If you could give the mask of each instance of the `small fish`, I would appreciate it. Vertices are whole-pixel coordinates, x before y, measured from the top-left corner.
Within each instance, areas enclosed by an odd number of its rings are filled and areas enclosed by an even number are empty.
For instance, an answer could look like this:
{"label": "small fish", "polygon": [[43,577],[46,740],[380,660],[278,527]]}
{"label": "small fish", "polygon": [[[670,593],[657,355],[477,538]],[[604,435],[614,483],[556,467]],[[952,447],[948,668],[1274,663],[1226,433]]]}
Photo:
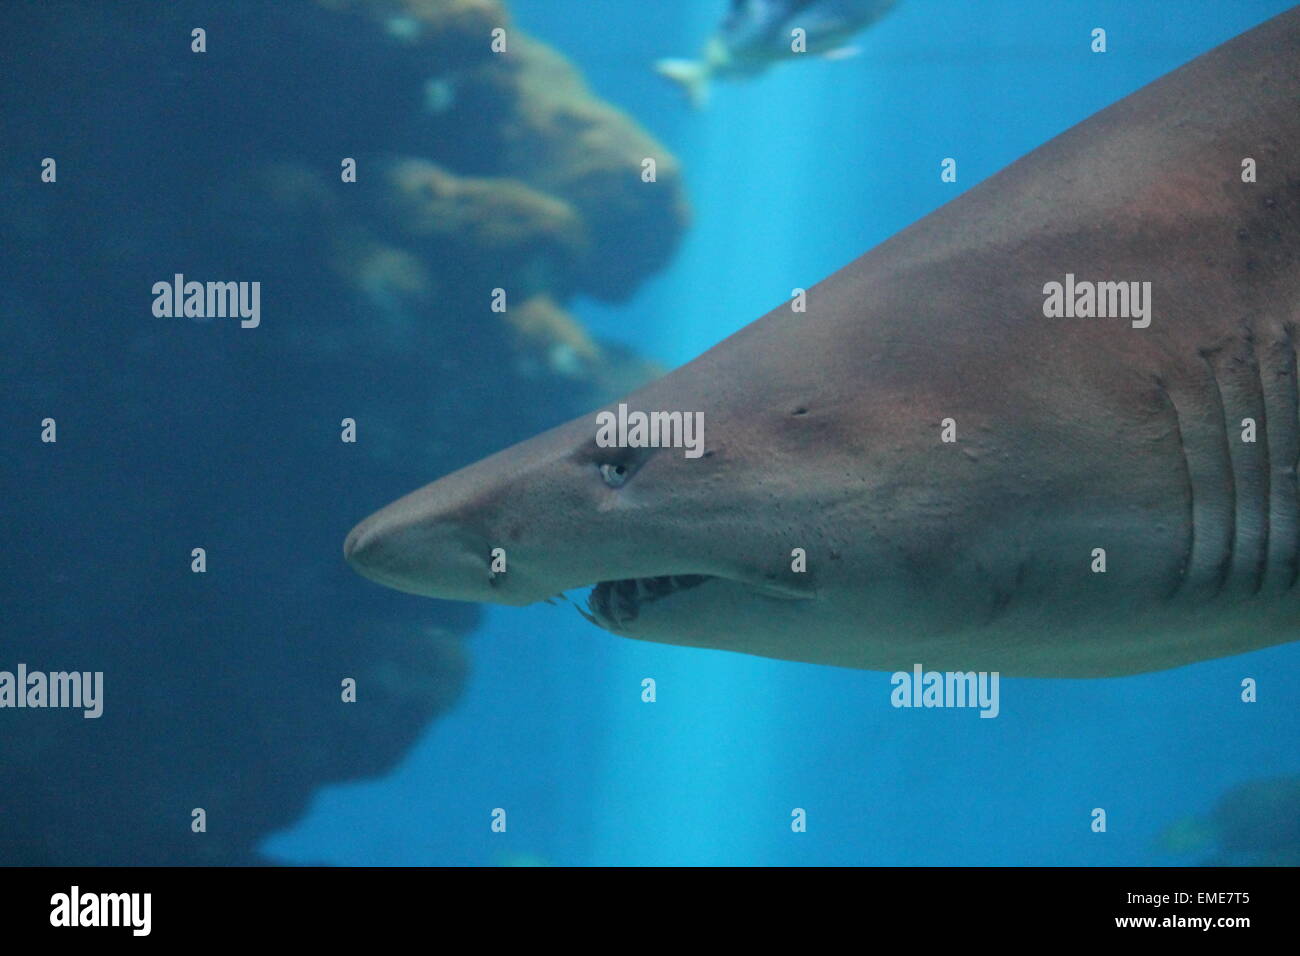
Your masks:
{"label": "small fish", "polygon": [[[682,86],[693,106],[701,107],[707,102],[709,83],[714,79],[737,78],[757,75],[774,63],[808,53],[831,59],[844,59],[855,55],[859,50],[844,44],[854,35],[881,18],[894,6],[897,0],[731,0],[731,8],[717,32],[709,41],[700,60],[664,59],[655,64],[656,71]],[[796,30],[802,30],[802,50],[796,47]]]}

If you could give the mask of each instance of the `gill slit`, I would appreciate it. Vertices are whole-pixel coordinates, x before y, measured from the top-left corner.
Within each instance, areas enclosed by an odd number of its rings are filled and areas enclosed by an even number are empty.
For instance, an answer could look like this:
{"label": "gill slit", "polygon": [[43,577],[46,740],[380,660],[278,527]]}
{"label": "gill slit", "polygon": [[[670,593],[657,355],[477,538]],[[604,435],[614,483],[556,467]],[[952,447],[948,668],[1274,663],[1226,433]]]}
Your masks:
{"label": "gill slit", "polygon": [[1200,356],[1204,362],[1214,386],[1214,399],[1217,404],[1219,421],[1218,433],[1222,440],[1221,450],[1225,464],[1230,506],[1227,510],[1228,523],[1225,552],[1216,571],[1211,597],[1220,593],[1227,582],[1232,566],[1235,551],[1238,523],[1237,519],[1238,505],[1237,483],[1228,435],[1227,413],[1221,383],[1213,363],[1205,351],[1200,351]]}

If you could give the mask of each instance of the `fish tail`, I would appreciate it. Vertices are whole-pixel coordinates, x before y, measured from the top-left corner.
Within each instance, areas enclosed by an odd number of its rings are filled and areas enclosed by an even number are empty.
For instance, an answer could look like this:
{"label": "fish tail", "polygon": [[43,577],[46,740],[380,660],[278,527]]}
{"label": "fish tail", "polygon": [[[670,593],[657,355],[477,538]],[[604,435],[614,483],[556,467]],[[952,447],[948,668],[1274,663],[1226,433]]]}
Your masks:
{"label": "fish tail", "polygon": [[692,107],[699,109],[704,107],[708,99],[710,69],[707,64],[700,61],[680,59],[662,59],[655,64],[656,71],[679,85],[685,92]]}

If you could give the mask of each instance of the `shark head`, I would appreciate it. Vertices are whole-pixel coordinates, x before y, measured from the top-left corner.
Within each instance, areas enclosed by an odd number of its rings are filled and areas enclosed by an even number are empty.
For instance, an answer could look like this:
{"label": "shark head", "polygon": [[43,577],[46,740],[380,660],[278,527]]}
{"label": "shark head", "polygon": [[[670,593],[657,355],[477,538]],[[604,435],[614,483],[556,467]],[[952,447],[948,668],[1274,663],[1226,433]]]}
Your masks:
{"label": "shark head", "polygon": [[[380,584],[428,597],[524,606],[583,589],[575,602],[590,621],[616,634],[664,642],[728,646],[727,636],[760,631],[814,597],[815,577],[793,571],[785,529],[751,519],[779,501],[792,508],[797,505],[789,474],[770,467],[772,450],[783,419],[807,414],[801,407],[740,421],[707,397],[694,402],[670,380],[658,384],[453,473],[394,502],[359,523],[345,539],[344,555],[357,571]],[[672,421],[702,424],[695,448],[613,444],[601,441],[602,425],[616,420],[622,410],[681,413],[664,419],[663,440],[682,433]]]}
{"label": "shark head", "polygon": [[[898,395],[884,362],[873,389],[861,389],[857,350],[843,348],[832,327],[777,310],[676,371],[617,402],[497,453],[409,494],[360,522],[347,537],[343,553],[358,572],[380,584],[427,597],[524,606],[564,595],[592,623],[622,637],[800,661],[893,669],[916,660],[919,635],[940,634],[972,612],[957,596],[974,593],[982,614],[987,591],[956,582],[973,563],[950,558],[951,509],[926,500],[927,476],[943,475],[934,428],[926,403]],[[641,412],[675,414],[697,434],[661,428],[658,443],[602,440],[602,424]]]}

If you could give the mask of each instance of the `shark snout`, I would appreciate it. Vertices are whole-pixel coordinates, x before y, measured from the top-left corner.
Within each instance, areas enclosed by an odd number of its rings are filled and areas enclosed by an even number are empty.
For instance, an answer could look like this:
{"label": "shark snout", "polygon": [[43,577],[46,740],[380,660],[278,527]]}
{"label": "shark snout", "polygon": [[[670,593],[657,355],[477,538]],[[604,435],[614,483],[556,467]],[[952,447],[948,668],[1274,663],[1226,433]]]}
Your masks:
{"label": "shark snout", "polygon": [[591,446],[593,426],[590,416],[540,435],[452,473],[392,503],[359,523],[346,537],[343,554],[358,573],[384,586],[428,597],[519,606],[547,600],[572,589],[596,587],[600,582],[713,573],[683,542],[689,538],[676,523],[663,524],[644,508],[653,493],[622,492],[622,483],[612,483],[601,467],[611,455]]}
{"label": "shark snout", "polygon": [[444,513],[403,499],[373,514],[356,525],[346,537],[343,548],[345,559],[362,575],[380,584],[413,594],[469,601],[501,601],[491,568],[491,549],[487,542],[467,528],[464,523]]}
{"label": "shark snout", "polygon": [[374,516],[357,524],[349,533],[344,542],[344,555],[346,560],[362,573],[369,569],[382,567],[384,562],[385,546],[389,536],[377,530]]}
{"label": "shark snout", "polygon": [[382,585],[421,596],[464,601],[522,605],[549,598],[560,589],[555,580],[555,560],[545,555],[539,557],[531,546],[536,524],[525,506],[531,497],[519,485],[519,471],[507,465],[504,478],[494,465],[481,462],[444,477],[388,505],[356,524],[342,545],[345,558],[358,573]]}
{"label": "shark snout", "polygon": [[381,511],[359,522],[346,537],[343,548],[345,558],[357,572],[376,582],[407,591],[417,590],[419,577],[412,530]]}

